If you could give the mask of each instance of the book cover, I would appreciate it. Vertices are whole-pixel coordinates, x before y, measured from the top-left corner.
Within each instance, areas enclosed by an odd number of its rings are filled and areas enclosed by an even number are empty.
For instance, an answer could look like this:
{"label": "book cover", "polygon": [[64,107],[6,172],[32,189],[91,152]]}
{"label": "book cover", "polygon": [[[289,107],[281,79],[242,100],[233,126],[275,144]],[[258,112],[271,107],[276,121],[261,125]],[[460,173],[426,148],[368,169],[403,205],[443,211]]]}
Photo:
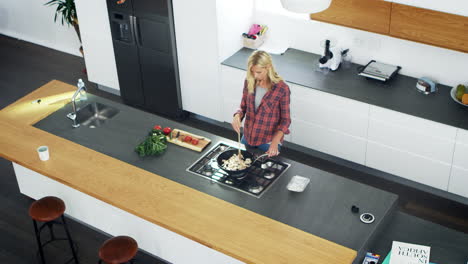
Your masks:
{"label": "book cover", "polygon": [[428,264],[430,256],[430,247],[428,246],[414,244],[401,242],[397,241],[393,241],[392,247],[390,255],[390,259],[389,264]]}
{"label": "book cover", "polygon": [[[390,260],[391,250],[387,255],[384,260],[381,264],[390,264]],[[431,264],[436,264],[438,263],[430,262],[428,263]]]}

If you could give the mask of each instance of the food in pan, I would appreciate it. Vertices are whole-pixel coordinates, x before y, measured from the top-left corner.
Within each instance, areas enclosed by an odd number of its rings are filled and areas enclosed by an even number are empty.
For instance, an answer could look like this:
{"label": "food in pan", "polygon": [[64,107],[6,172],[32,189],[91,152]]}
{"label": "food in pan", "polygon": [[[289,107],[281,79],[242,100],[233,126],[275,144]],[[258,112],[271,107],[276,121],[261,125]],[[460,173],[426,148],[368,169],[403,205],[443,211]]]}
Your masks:
{"label": "food in pan", "polygon": [[227,170],[232,171],[242,170],[247,168],[251,166],[252,160],[249,158],[244,159],[241,154],[240,158],[238,155],[239,154],[235,154],[230,157],[230,158],[226,160],[222,160],[223,164],[222,163],[222,168]]}

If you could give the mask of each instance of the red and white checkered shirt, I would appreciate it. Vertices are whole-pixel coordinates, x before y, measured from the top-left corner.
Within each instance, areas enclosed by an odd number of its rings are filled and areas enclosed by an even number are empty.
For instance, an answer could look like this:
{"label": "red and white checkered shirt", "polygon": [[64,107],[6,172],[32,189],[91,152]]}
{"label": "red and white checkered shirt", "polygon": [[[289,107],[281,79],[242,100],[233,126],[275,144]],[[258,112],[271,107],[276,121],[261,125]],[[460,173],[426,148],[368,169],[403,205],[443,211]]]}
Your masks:
{"label": "red and white checkered shirt", "polygon": [[255,109],[255,93],[248,94],[247,81],[245,81],[240,109],[236,113],[241,113],[241,120],[245,117],[244,128],[244,137],[248,144],[252,146],[256,146],[271,142],[275,133],[280,130],[285,134],[289,134],[289,126],[291,122],[290,113],[290,90],[287,84],[283,80],[276,84],[272,84],[271,90],[266,93],[261,102],[256,112]]}

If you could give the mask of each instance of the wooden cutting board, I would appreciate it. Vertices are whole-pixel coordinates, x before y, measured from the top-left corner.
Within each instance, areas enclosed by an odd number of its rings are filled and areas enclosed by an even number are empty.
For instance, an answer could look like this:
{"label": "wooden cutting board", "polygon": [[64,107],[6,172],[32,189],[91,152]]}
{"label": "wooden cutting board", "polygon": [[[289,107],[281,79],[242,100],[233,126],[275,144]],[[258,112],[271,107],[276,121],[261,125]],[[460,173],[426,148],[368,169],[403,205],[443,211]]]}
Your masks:
{"label": "wooden cutting board", "polygon": [[[207,138],[200,136],[178,129],[172,129],[174,130],[170,133],[172,134],[172,138],[169,136],[167,136],[167,141],[174,144],[196,151],[201,152],[205,147],[211,143],[211,140]],[[183,142],[186,136],[190,136],[190,137],[198,139],[199,141],[197,145],[193,145],[192,143]]]}

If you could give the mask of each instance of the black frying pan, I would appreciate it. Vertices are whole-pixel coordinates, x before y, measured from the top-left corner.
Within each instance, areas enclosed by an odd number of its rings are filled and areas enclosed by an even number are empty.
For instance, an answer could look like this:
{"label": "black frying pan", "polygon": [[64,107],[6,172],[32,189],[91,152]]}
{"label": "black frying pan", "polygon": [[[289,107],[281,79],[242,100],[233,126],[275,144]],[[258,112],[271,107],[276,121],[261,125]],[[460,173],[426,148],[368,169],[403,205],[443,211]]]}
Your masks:
{"label": "black frying pan", "polygon": [[[224,171],[228,173],[230,177],[237,178],[242,178],[245,174],[250,168],[250,166],[242,170],[238,170],[234,171],[225,169],[222,167],[223,163],[223,160],[227,160],[233,156],[234,154],[238,154],[238,149],[231,149],[226,151],[225,151],[218,155],[217,160],[218,166]],[[241,150],[241,153],[244,159],[250,158],[253,162],[254,161],[253,156],[253,154],[244,150]]]}

